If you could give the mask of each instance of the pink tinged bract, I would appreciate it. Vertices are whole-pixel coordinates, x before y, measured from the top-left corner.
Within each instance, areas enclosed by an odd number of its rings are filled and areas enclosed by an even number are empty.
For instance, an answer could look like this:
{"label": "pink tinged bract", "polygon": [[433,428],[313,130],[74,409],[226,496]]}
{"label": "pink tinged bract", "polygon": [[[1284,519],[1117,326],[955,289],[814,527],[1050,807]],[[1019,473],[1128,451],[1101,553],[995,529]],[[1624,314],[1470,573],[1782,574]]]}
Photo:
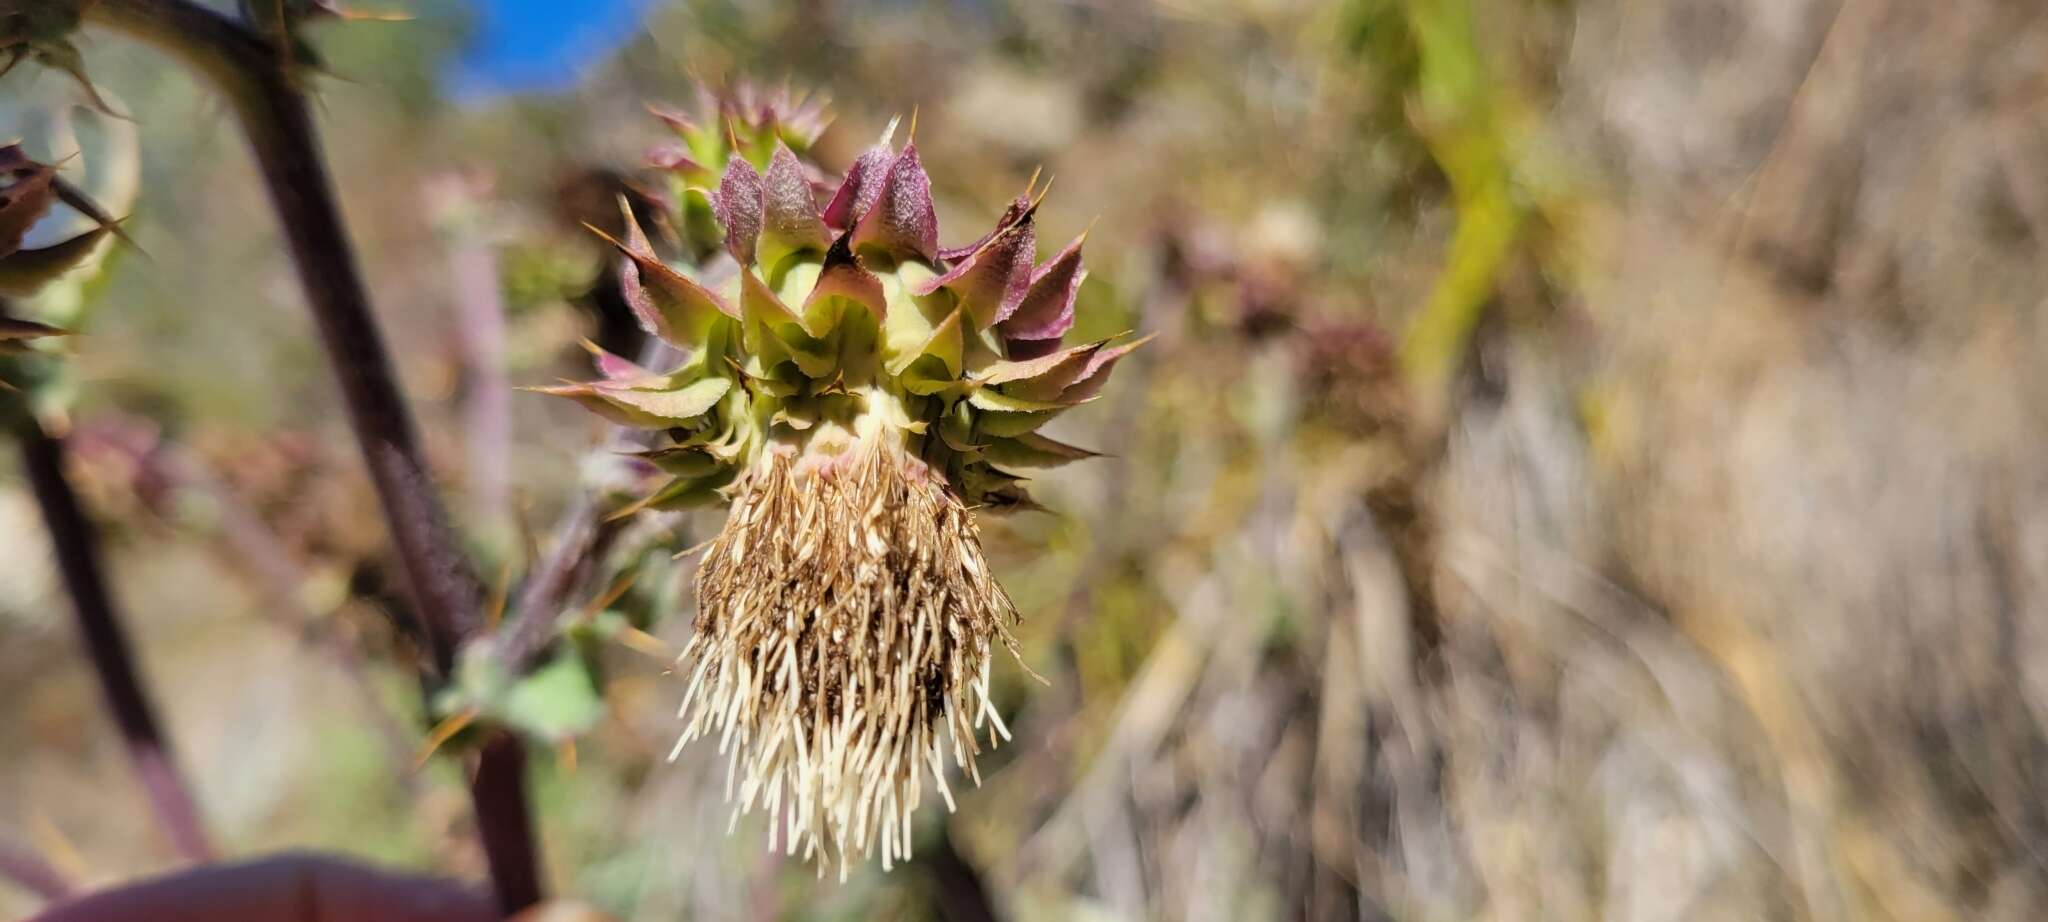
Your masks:
{"label": "pink tinged bract", "polygon": [[[1071,242],[1050,260],[1033,270],[1027,292],[1016,310],[999,324],[998,330],[1006,340],[1051,341],[1055,343],[1073,325],[1075,305],[1079,287],[1085,275],[1081,254],[1085,233]],[[1018,358],[1013,342],[1011,358]]]}
{"label": "pink tinged bract", "polygon": [[912,290],[921,297],[943,287],[953,292],[966,306],[978,329],[985,329],[1012,316],[1020,307],[1029,288],[1036,251],[1035,224],[1028,208],[1018,220],[1009,223],[945,273]]}
{"label": "pink tinged bract", "polygon": [[726,232],[725,247],[741,267],[752,265],[763,224],[764,192],[762,176],[742,157],[736,152],[730,156],[712,203],[715,217]]}
{"label": "pink tinged bract", "polygon": [[854,229],[852,243],[856,251],[869,247],[879,248],[898,258],[915,256],[927,262],[935,261],[938,253],[936,216],[931,196],[929,178],[922,168],[915,145],[912,141],[890,163],[872,203],[858,219]]}
{"label": "pink tinged bract", "polygon": [[972,243],[964,246],[951,248],[940,248],[939,253],[940,260],[950,263],[971,255],[985,246],[999,234],[1007,230],[1036,209],[1028,196],[1020,196],[1009,205],[993,229]]}
{"label": "pink tinged bract", "polygon": [[612,381],[632,381],[656,377],[652,372],[630,360],[608,351],[586,339],[582,344],[587,351],[591,352],[596,369],[604,379]]}
{"label": "pink tinged bract", "polygon": [[823,219],[830,227],[841,230],[851,229],[869,209],[880,195],[882,182],[894,159],[892,150],[884,143],[871,148],[859,156],[848,169],[842,183],[824,210]]}
{"label": "pink tinged bract", "polygon": [[1087,365],[1071,385],[1067,386],[1060,396],[1060,402],[1072,405],[1092,399],[1100,393],[1117,361],[1151,340],[1157,334],[1150,334],[1136,340],[1111,348],[1102,349],[1091,356]]}
{"label": "pink tinged bract", "polygon": [[675,172],[695,172],[703,170],[703,166],[690,157],[687,147],[679,142],[670,141],[658,144],[651,148],[645,156],[645,162],[647,166],[654,169]]}
{"label": "pink tinged bract", "polygon": [[738,317],[737,311],[718,296],[671,268],[656,256],[623,197],[620,203],[626,238],[623,242],[593,226],[589,227],[622,254],[620,273],[621,292],[644,332],[685,350],[695,348],[703,326],[707,326],[712,314]]}
{"label": "pink tinged bract", "polygon": [[800,162],[787,146],[778,141],[764,177],[764,232],[789,249],[824,249],[829,243],[828,233],[815,201],[811,184]]}

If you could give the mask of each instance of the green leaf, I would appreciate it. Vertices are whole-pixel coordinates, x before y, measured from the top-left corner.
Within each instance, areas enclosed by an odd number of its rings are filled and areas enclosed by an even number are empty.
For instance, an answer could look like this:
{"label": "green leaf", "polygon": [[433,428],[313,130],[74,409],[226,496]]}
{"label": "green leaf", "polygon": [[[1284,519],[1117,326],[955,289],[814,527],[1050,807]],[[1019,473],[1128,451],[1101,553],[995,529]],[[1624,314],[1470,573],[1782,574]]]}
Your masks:
{"label": "green leaf", "polygon": [[1037,429],[1058,415],[1064,408],[1038,412],[986,412],[979,415],[976,421],[976,433],[996,438],[1014,438]]}
{"label": "green leaf", "polygon": [[1015,437],[994,439],[983,450],[983,455],[989,463],[1015,467],[1048,468],[1100,456],[1097,452],[1066,444],[1034,432],[1027,432]]}
{"label": "green leaf", "polygon": [[719,491],[732,483],[738,475],[738,468],[726,466],[705,475],[696,477],[679,477],[649,495],[626,506],[611,514],[610,519],[624,518],[644,510],[670,511],[702,507],[717,504],[722,498]]}
{"label": "green leaf", "polygon": [[[742,270],[741,275],[741,300],[753,346],[773,363],[792,360],[807,378],[827,378],[838,366],[838,354],[830,340],[835,318],[808,309],[801,315],[791,310],[783,299],[751,270]],[[785,290],[815,276],[815,265],[800,263],[787,270],[782,281]]]}
{"label": "green leaf", "polygon": [[723,461],[704,446],[698,445],[672,446],[645,451],[629,452],[630,456],[649,461],[665,473],[678,477],[702,477],[713,473],[725,465]]}
{"label": "green leaf", "polygon": [[953,404],[939,421],[938,433],[942,441],[956,452],[964,453],[978,450],[979,444],[975,436],[975,413],[964,400]]}
{"label": "green leaf", "polygon": [[1091,359],[1105,344],[1106,340],[1073,347],[1033,359],[996,361],[982,370],[978,379],[989,385],[1003,385],[1003,392],[1022,399],[1046,402],[1056,402],[1063,391],[1088,369]]}
{"label": "green leaf", "polygon": [[910,393],[922,396],[927,396],[940,393],[959,384],[960,380],[952,369],[948,368],[944,359],[937,355],[926,354],[917,357],[898,377],[900,385]]}
{"label": "green leaf", "polygon": [[592,728],[604,715],[606,706],[594,679],[581,657],[565,650],[523,678],[516,680],[500,699],[484,703],[483,713],[528,734],[549,742],[558,742],[572,738]]}
{"label": "green leaf", "polygon": [[1002,393],[991,387],[984,386],[973,389],[967,400],[975,407],[989,411],[1015,413],[1030,413],[1061,410],[1070,405],[1059,401],[1031,400]]}
{"label": "green leaf", "polygon": [[673,387],[674,375],[626,382],[600,381],[536,388],[537,392],[569,398],[604,417],[617,423],[644,428],[666,429],[688,424],[712,409],[731,387],[730,379],[722,377],[705,377],[681,387]]}

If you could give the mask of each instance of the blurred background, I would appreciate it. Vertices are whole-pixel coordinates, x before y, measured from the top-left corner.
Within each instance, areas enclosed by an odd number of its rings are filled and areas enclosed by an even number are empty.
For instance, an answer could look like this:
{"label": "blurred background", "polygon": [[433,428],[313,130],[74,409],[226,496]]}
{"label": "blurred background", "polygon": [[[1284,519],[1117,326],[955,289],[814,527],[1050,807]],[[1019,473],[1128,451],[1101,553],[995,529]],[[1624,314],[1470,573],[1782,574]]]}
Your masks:
{"label": "blurred background", "polygon": [[[1091,225],[1081,332],[1156,331],[1097,402],[1064,415],[1048,432],[1110,455],[1035,478],[1046,512],[990,520],[983,530],[1022,615],[1022,657],[1047,683],[998,662],[998,696],[1015,733],[951,817],[926,809],[915,864],[834,884],[769,854],[757,819],[728,835],[720,760],[703,744],[666,763],[680,688],[658,655],[602,644],[603,698],[532,761],[550,887],[622,919],[939,919],[974,880],[1012,920],[1077,919],[2034,919],[2048,902],[2048,259],[2048,8],[2027,0],[1011,0],[378,1],[409,20],[329,22],[308,33],[329,74],[314,80],[336,185],[437,470],[489,583],[506,584],[573,498],[602,427],[575,408],[513,389],[586,373],[578,339],[626,336],[600,243],[579,227],[647,183],[646,152],[670,136],[646,103],[692,104],[699,86],[784,85],[830,96],[837,120],[812,153],[834,171],[913,109],[948,244],[973,238],[1039,167],[1057,180],[1038,216],[1046,251]],[[150,681],[208,822],[231,854],[309,846],[475,878],[483,873],[459,771],[444,759],[415,767],[425,727],[409,647],[382,612],[403,605],[367,483],[245,147],[225,106],[150,50],[92,31],[81,41],[96,85],[135,122],[143,176],[127,229],[146,255],[119,254],[72,349],[76,462]],[[0,465],[0,834],[84,882],[109,883],[175,865],[104,714],[23,482]],[[674,613],[648,629],[675,647],[688,635],[688,569],[657,550],[615,606]],[[61,74],[10,74],[0,96],[78,92]],[[710,536],[716,512],[661,520],[670,549]],[[38,904],[0,882],[0,917]]]}

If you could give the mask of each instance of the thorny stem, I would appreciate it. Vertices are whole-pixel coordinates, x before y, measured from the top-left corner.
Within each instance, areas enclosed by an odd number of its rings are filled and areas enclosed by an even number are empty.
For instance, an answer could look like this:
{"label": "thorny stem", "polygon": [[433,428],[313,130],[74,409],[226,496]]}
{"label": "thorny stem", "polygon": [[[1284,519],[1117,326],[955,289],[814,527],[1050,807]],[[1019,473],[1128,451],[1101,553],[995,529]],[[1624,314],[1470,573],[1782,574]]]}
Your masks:
{"label": "thorny stem", "polygon": [[181,855],[197,863],[211,860],[215,854],[193,799],[176,766],[172,751],[140,678],[101,565],[97,536],[64,472],[64,445],[24,411],[15,423],[26,472],[43,517],[73,606],[84,644],[134,768],[157,817]]}
{"label": "thorny stem", "polygon": [[587,562],[599,554],[618,530],[620,523],[605,519],[602,499],[592,491],[578,496],[556,527],[554,545],[524,583],[516,603],[496,639],[495,657],[515,675],[527,671],[556,635],[557,622],[581,579]]}
{"label": "thorny stem", "polygon": [[306,100],[270,44],[242,24],[184,0],[98,0],[85,9],[92,19],[156,44],[206,73],[233,103],[259,163],[391,531],[418,616],[422,638],[437,674],[448,675],[459,640],[478,625],[478,586],[456,544],[443,504],[431,483],[412,417],[397,384],[394,367],[378,330],[330,184]]}
{"label": "thorny stem", "polygon": [[[522,674],[530,669],[557,634],[558,621],[591,562],[602,555],[624,523],[605,517],[604,499],[596,490],[586,490],[579,494],[556,527],[553,546],[527,579],[512,610],[494,640],[493,656],[513,674]],[[615,424],[608,428],[599,451],[614,452],[647,447],[645,431]],[[636,358],[643,367],[665,367],[675,356],[674,349],[649,336]]]}
{"label": "thorny stem", "polygon": [[[457,545],[440,497],[432,485],[413,422],[377,326],[331,188],[307,103],[298,83],[302,77],[264,36],[238,21],[187,0],[96,0],[79,5],[88,20],[153,44],[203,74],[231,101],[258,161],[387,520],[431,662],[430,679],[449,675],[459,642],[480,628],[478,585]],[[515,740],[486,746],[479,755],[472,790],[491,874],[507,914],[538,901],[538,859],[524,795],[524,762]]]}

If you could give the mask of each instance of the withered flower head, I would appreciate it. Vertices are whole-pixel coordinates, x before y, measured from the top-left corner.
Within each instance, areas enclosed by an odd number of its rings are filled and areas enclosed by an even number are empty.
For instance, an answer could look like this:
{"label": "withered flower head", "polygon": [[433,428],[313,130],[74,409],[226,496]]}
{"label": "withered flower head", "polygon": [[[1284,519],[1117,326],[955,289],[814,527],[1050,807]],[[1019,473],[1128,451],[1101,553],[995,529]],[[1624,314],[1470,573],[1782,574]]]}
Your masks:
{"label": "withered flower head", "polygon": [[740,138],[713,187],[702,191],[738,273],[717,291],[657,257],[629,214],[621,240],[622,289],[645,329],[687,354],[680,366],[659,373],[600,352],[601,380],[548,388],[616,421],[662,431],[665,441],[644,456],[674,478],[631,509],[731,502],[728,520],[699,565],[697,622],[684,652],[683,740],[714,736],[729,761],[728,792],[739,814],[762,808],[781,847],[842,869],[879,851],[884,867],[909,856],[913,815],[928,775],[950,807],[946,759],[979,782],[975,755],[1008,734],[988,699],[991,652],[1010,644],[1014,607],[985,560],[972,510],[1031,505],[1014,468],[1056,465],[1092,455],[1036,433],[1050,418],[1097,395],[1113,365],[1138,343],[1063,345],[1083,273],[1080,238],[1037,263],[1032,190],[1015,200],[992,231],[967,246],[942,248],[929,188],[914,142],[895,150],[888,136],[857,159],[822,209],[805,167],[779,136]]}

